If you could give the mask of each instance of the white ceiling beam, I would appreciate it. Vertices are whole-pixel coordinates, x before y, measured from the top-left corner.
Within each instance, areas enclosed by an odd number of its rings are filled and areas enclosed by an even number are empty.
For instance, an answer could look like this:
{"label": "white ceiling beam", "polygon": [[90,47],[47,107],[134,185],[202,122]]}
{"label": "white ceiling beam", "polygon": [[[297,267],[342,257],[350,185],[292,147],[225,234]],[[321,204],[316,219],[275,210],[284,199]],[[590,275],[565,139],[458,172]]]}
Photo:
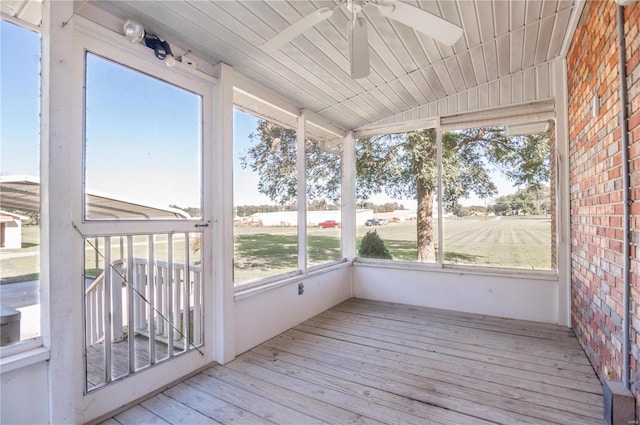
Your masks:
{"label": "white ceiling beam", "polygon": [[248,78],[236,72],[234,82],[234,86],[236,90],[240,90],[245,95],[252,97],[261,102],[270,106],[295,118],[299,117],[301,113],[301,110],[286,99]]}

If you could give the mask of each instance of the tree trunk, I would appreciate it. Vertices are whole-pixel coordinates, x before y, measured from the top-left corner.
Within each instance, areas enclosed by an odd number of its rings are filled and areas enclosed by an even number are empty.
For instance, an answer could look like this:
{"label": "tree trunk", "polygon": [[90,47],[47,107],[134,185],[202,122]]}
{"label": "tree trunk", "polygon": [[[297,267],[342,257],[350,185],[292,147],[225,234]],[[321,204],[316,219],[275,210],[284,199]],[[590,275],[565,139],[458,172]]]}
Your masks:
{"label": "tree trunk", "polygon": [[422,182],[418,178],[417,187],[417,199],[418,203],[417,212],[417,241],[418,261],[423,262],[436,262],[434,237],[433,218],[433,212],[434,190],[425,188]]}

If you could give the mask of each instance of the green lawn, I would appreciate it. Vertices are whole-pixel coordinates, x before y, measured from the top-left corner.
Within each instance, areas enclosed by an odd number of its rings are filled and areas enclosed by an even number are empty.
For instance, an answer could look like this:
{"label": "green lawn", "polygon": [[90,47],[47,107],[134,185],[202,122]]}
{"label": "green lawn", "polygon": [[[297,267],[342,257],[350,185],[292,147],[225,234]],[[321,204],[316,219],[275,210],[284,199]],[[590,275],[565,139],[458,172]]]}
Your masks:
{"label": "green lawn", "polygon": [[0,284],[18,282],[39,279],[39,252],[40,248],[39,233],[39,226],[22,226],[22,248],[18,249],[8,249],[4,248],[0,250]]}
{"label": "green lawn", "polygon": [[[551,219],[542,217],[522,216],[506,217],[480,217],[448,218],[444,220],[444,248],[445,262],[449,263],[531,269],[551,269]],[[297,227],[235,227],[235,256],[234,279],[237,283],[297,270]],[[3,249],[0,253],[0,277],[4,283],[38,279],[39,262],[38,253],[39,249],[38,226],[23,227],[23,249]],[[416,238],[416,222],[390,224],[373,228],[358,226],[357,239],[358,244],[367,231],[376,229],[395,260],[417,261]],[[308,228],[308,266],[338,259],[340,255],[340,229]],[[134,255],[145,258],[147,250],[144,237],[136,237],[134,244]],[[156,258],[166,260],[167,245],[161,240],[157,240]],[[174,249],[174,262],[184,258],[184,244],[175,244]],[[93,249],[87,249],[87,268],[92,269],[96,268]],[[119,246],[114,246],[111,251],[115,259],[119,253]],[[102,261],[98,260],[98,269],[103,267]]]}
{"label": "green lawn", "polygon": [[[551,219],[535,216],[521,216],[487,217],[477,217],[451,218],[444,219],[444,251],[445,263],[537,269],[551,269]],[[416,236],[416,222],[391,224],[374,228],[383,240],[394,260],[417,261]],[[358,245],[362,237],[370,228],[362,227],[357,230]],[[434,237],[437,250],[437,228]]]}

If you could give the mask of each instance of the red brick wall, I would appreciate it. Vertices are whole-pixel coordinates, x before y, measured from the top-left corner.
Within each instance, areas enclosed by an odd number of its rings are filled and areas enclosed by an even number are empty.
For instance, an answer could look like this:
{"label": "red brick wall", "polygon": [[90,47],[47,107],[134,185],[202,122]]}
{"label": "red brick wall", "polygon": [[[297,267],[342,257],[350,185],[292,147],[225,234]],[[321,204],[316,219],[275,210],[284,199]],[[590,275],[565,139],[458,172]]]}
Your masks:
{"label": "red brick wall", "polygon": [[631,360],[632,374],[632,382],[635,389],[637,417],[640,417],[640,380],[638,364],[640,360],[640,252],[637,248],[640,244],[640,3],[635,3],[632,7],[626,6],[625,11],[625,30],[627,42],[627,72],[629,120],[630,146],[630,166],[631,198],[633,202],[631,209],[631,271],[632,302],[631,306],[632,316],[631,346],[633,355]]}
{"label": "red brick wall", "polygon": [[[572,326],[600,378],[620,380],[622,372],[622,331],[621,327],[623,279],[623,200],[621,167],[622,161],[619,96],[618,53],[615,2],[595,0],[587,2],[568,54],[568,78],[571,198],[571,238]],[[625,7],[630,105],[630,122],[632,149],[633,199],[637,200],[640,193],[640,40],[638,33],[640,22],[640,3]],[[640,341],[634,329],[640,330],[640,263],[633,249],[633,308],[636,313],[633,317],[632,346],[635,359],[640,359]],[[637,229],[640,224],[640,203],[636,202],[633,207],[636,246],[640,240]],[[601,106],[597,117],[592,116],[592,99],[595,94],[599,95]],[[636,361],[632,361],[632,367],[637,370]],[[610,376],[605,376],[605,371],[610,371]]]}

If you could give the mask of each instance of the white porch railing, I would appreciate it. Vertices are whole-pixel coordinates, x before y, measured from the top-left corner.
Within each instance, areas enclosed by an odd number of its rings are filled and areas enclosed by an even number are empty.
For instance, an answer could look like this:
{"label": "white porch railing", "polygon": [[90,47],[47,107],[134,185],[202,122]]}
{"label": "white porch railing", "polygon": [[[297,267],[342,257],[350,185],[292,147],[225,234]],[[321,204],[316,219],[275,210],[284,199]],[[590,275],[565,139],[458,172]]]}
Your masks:
{"label": "white porch railing", "polygon": [[[85,262],[85,271],[91,266],[104,271],[85,288],[85,356],[87,391],[94,389],[195,348],[203,344],[203,286],[201,266],[192,264],[200,258],[196,250],[191,251],[198,237],[191,233],[161,234],[93,237],[85,239]],[[162,254],[167,261],[157,261],[156,251]],[[91,264],[91,250],[95,251],[95,262]]]}
{"label": "white porch railing", "polygon": [[[190,341],[198,345],[200,341],[193,341],[194,337],[198,340],[200,333],[200,320],[191,319],[201,317],[201,303],[199,297],[201,290],[201,266],[190,265],[189,272],[188,285],[185,285],[185,265],[160,261],[155,261],[151,271],[147,259],[132,258],[133,268],[132,290],[128,290],[125,280],[129,272],[123,260],[114,261],[111,266],[110,304],[111,308],[111,342],[117,342],[127,337],[128,312],[129,298],[132,302],[134,332],[147,336],[151,333],[155,333],[155,339],[167,342],[171,339],[176,343],[184,343],[184,339],[191,333]],[[86,345],[93,345],[103,341],[105,336],[105,300],[107,296],[105,288],[105,272],[103,272],[86,288],[85,295],[86,321]],[[189,308],[191,318],[184,315],[185,308]],[[193,328],[190,333],[188,323],[193,320]],[[173,274],[173,279],[168,278]]]}

